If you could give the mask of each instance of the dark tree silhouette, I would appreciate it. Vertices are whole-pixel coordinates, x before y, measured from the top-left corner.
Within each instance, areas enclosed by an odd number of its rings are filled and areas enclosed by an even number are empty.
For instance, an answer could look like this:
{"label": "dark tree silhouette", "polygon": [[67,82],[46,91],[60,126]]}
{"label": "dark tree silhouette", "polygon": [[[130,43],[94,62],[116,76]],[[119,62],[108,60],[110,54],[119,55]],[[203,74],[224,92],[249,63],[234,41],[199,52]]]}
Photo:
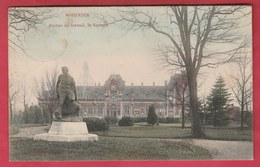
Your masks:
{"label": "dark tree silhouette", "polygon": [[153,125],[157,123],[158,122],[158,118],[156,114],[155,107],[156,106],[153,105],[149,106],[149,107],[147,119],[147,123],[150,125]]}
{"label": "dark tree silhouette", "polygon": [[217,80],[210,94],[207,99],[208,106],[207,109],[209,112],[209,121],[211,125],[212,123],[215,127],[218,126],[225,126],[229,124],[230,122],[230,120],[228,112],[228,108],[227,108],[230,101],[230,96],[231,94],[229,93],[227,88],[225,88],[226,85],[224,81],[224,78],[220,76]]}

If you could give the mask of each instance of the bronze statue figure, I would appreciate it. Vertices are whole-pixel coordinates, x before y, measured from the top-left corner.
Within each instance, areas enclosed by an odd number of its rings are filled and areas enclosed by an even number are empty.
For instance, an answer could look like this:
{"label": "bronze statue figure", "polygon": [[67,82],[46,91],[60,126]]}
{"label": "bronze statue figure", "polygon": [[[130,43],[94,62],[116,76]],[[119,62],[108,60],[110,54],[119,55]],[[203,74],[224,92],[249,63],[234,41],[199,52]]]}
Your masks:
{"label": "bronze statue figure", "polygon": [[69,75],[69,71],[68,67],[62,67],[62,73],[63,74],[59,75],[58,80],[56,86],[56,90],[57,96],[59,103],[59,108],[58,112],[55,113],[55,119],[58,120],[66,120],[68,117],[70,121],[76,120],[70,118],[78,118],[79,115],[80,105],[77,98],[77,94],[76,85],[74,80],[72,76]]}

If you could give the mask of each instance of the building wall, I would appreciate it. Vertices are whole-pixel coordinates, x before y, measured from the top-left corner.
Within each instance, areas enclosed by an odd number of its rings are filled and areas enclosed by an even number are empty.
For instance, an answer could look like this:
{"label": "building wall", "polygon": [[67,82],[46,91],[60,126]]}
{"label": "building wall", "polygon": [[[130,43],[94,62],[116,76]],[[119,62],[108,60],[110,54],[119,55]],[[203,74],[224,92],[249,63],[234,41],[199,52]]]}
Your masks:
{"label": "building wall", "polygon": [[174,117],[180,117],[177,112],[171,112],[175,110],[170,110],[170,114],[168,114],[168,109],[171,107],[167,107],[166,102],[158,101],[139,101],[133,102],[129,101],[125,101],[121,100],[123,101],[112,102],[108,101],[97,101],[93,102],[89,101],[80,101],[81,105],[82,105],[81,110],[81,111],[85,117],[100,117],[111,116],[115,117],[120,118],[124,116],[137,117],[146,117],[148,113],[149,106],[153,104],[157,105],[156,106],[156,111],[158,116],[161,117],[169,117],[167,116]]}

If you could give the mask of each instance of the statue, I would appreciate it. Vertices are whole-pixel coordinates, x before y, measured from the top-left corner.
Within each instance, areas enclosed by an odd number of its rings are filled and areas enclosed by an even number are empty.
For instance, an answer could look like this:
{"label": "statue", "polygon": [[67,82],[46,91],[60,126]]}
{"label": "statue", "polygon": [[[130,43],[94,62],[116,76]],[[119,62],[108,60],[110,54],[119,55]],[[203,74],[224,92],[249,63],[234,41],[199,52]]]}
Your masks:
{"label": "statue", "polygon": [[56,121],[53,121],[49,131],[46,133],[38,134],[34,136],[34,140],[42,140],[51,141],[63,142],[86,141],[98,141],[98,136],[94,134],[89,134],[86,123],[82,121],[79,115],[80,105],[77,98],[77,93],[75,83],[73,78],[68,73],[68,67],[62,67],[63,74],[59,75],[58,80],[56,86],[57,99],[59,102],[60,107],[53,115]]}
{"label": "statue", "polygon": [[68,67],[62,67],[62,73],[64,74],[59,75],[58,80],[56,85],[56,89],[57,97],[59,104],[59,108],[57,112],[55,114],[55,120],[66,121],[66,120],[71,121],[80,121],[79,118],[79,114],[80,106],[79,102],[77,98],[77,92],[75,82],[73,78],[73,77],[68,74],[69,70]]}

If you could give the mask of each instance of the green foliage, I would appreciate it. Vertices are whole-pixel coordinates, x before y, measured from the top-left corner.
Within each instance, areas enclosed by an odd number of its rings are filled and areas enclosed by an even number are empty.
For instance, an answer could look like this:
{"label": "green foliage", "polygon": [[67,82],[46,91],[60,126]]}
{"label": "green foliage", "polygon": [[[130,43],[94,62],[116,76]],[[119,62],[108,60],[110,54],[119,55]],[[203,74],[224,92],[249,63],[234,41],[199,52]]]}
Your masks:
{"label": "green foliage", "polygon": [[121,118],[118,123],[119,126],[133,126],[134,125],[134,121],[133,118],[125,116]]}
{"label": "green foliage", "polygon": [[149,106],[149,109],[147,119],[147,123],[151,125],[153,125],[157,123],[158,123],[158,116],[157,116],[155,111],[155,107],[156,106],[153,105]]}
{"label": "green foliage", "polygon": [[230,101],[230,92],[229,94],[228,89],[225,88],[226,85],[224,81],[223,77],[219,76],[210,94],[207,99],[207,111],[208,109],[207,118],[207,122],[208,124],[212,124],[216,127],[217,126],[226,126],[230,123],[230,119],[229,114],[227,107]]}
{"label": "green foliage", "polygon": [[159,116],[158,121],[160,123],[180,123],[181,122],[180,118],[176,118],[172,117],[160,118]]}
{"label": "green foliage", "polygon": [[86,122],[88,130],[89,131],[107,131],[109,129],[109,125],[107,123],[105,119],[100,119],[96,117],[86,117],[88,118],[84,118],[83,121]]}
{"label": "green foliage", "polygon": [[33,105],[28,108],[26,108],[23,114],[24,123],[29,124],[41,124],[45,123],[45,119],[42,111],[40,107],[36,105]]}
{"label": "green foliage", "polygon": [[133,118],[135,123],[138,123],[147,122],[147,117],[135,117]]}
{"label": "green foliage", "polygon": [[111,116],[107,116],[104,118],[109,125],[114,125],[118,123],[118,119],[115,117]]}
{"label": "green foliage", "polygon": [[252,127],[252,113],[247,111],[245,114],[245,116],[244,120],[246,124],[248,127],[249,128],[251,129]]}
{"label": "green foliage", "polygon": [[47,108],[48,107],[43,106],[42,109],[43,107],[43,116],[46,124],[47,123],[51,123],[52,121],[52,115]]}
{"label": "green foliage", "polygon": [[9,133],[10,135],[14,135],[18,133],[19,133],[19,127],[14,125],[10,125],[9,128]]}

